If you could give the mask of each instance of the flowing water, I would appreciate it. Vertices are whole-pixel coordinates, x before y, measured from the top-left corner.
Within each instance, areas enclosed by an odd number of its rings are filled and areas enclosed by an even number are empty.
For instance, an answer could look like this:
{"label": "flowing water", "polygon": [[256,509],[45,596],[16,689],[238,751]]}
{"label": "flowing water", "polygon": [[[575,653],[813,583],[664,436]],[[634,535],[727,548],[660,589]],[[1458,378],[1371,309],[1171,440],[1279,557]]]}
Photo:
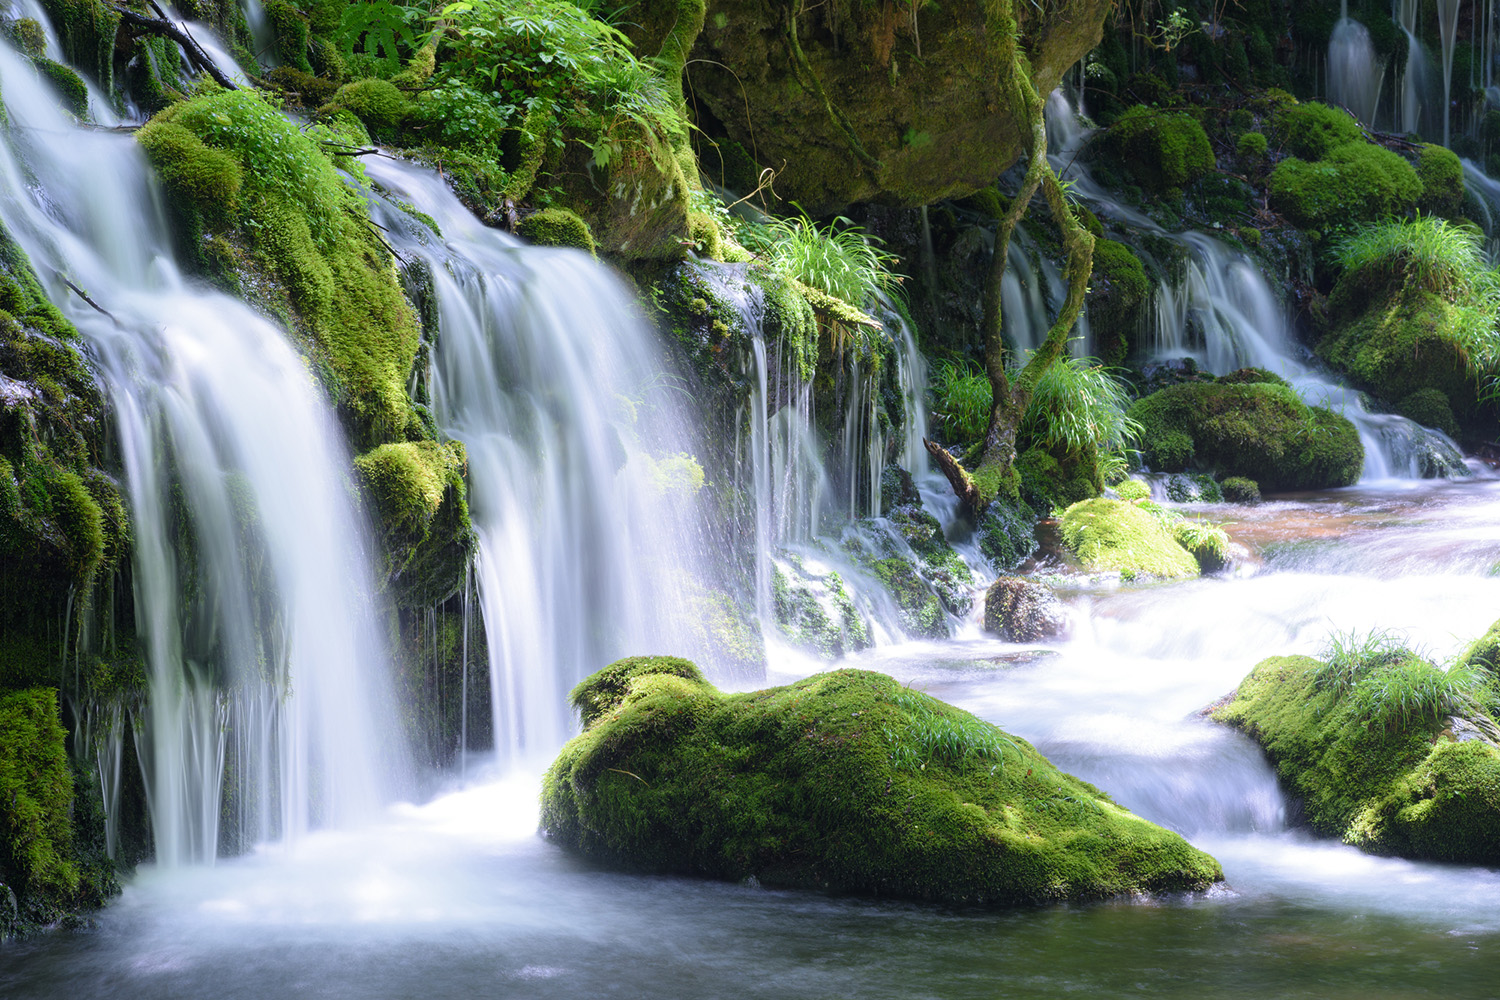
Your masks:
{"label": "flowing water", "polygon": [[1180,832],[1223,862],[1228,886],[1205,895],[983,912],[602,871],[580,862],[534,835],[536,775],[473,783],[422,806],[396,806],[381,825],[357,834],[319,832],[288,852],[265,852],[202,871],[144,870],[89,931],[48,935],[10,948],[0,969],[0,996],[23,998],[97,993],[117,997],[448,997],[1052,997],[1075,993],[1100,996],[1351,997],[1493,997],[1500,918],[1493,904],[1500,876],[1491,870],[1371,857],[1299,830],[1266,762],[1250,741],[1198,715],[1264,655],[1316,650],[1330,629],[1394,627],[1443,657],[1486,628],[1500,610],[1500,481],[1476,480],[1341,491],[1213,512],[1258,554],[1254,572],[1168,585],[1084,589],[1072,592],[1073,638],[1046,651],[987,640],[895,645],[868,652],[849,663],[886,671],[1028,737],[1062,767],[1102,786],[1123,804]]}
{"label": "flowing water", "polygon": [[[130,137],[78,129],[56,106],[28,63],[0,46],[0,83],[11,128],[0,156],[0,217],[27,252],[54,300],[62,304],[97,356],[114,409],[133,522],[137,625],[150,675],[151,697],[128,726],[103,726],[98,756],[119,763],[119,743],[128,729],[142,762],[157,857],[166,865],[212,862],[221,847],[296,836],[320,824],[353,824],[374,813],[400,772],[400,752],[384,739],[386,669],[361,528],[346,478],[351,463],[325,398],[282,333],[239,301],[186,284],[172,263],[171,238],[142,155]],[[236,803],[228,826],[221,826],[221,797]],[[68,285],[88,291],[92,307]]]}

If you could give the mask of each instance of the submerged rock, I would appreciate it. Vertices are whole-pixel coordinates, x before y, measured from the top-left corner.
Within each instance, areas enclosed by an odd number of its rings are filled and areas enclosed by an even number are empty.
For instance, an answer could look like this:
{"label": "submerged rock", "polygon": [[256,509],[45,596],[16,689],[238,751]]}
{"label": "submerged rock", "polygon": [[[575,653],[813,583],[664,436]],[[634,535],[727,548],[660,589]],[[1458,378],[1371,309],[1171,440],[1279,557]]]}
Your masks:
{"label": "submerged rock", "polygon": [[1067,625],[1066,613],[1061,601],[1044,585],[1013,576],[996,579],[986,593],[984,609],[984,630],[1014,642],[1032,642],[1064,635]]}
{"label": "submerged rock", "polygon": [[740,694],[720,693],[687,661],[670,657],[637,657],[619,661],[582,682],[571,695],[586,728],[564,748],[544,779],[541,821],[547,837],[590,858],[625,868],[830,891],[993,904],[1107,896],[1142,891],[1202,890],[1223,877],[1219,864],[1178,836],[1127,812],[1094,787],[1057,770],[1025,741],[878,673],[848,669],[822,674],[785,687]]}
{"label": "submerged rock", "polygon": [[1258,664],[1229,703],[1213,712],[1214,717],[1243,729],[1262,745],[1288,789],[1302,800],[1308,824],[1316,831],[1377,854],[1492,865],[1500,862],[1500,749],[1484,736],[1495,728],[1480,701],[1494,701],[1494,676],[1477,663],[1472,673],[1462,664],[1449,674],[1403,650],[1379,653],[1351,666],[1302,656],[1273,657]]}

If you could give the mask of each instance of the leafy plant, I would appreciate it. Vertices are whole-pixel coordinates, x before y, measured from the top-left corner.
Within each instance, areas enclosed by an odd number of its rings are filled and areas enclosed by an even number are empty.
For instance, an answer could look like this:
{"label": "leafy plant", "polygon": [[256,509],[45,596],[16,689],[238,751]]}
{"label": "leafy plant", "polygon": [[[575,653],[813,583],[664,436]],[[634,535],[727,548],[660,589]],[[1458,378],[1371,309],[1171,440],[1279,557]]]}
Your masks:
{"label": "leafy plant", "polygon": [[399,68],[403,46],[407,51],[419,47],[419,36],[427,18],[425,10],[384,0],[358,0],[345,6],[335,36],[346,57],[362,53],[388,74]]}
{"label": "leafy plant", "polygon": [[1388,629],[1373,629],[1366,632],[1351,631],[1330,633],[1319,655],[1322,664],[1313,673],[1314,684],[1321,690],[1331,690],[1337,695],[1343,695],[1353,688],[1363,677],[1379,667],[1397,663],[1416,656],[1407,646],[1404,633]]}
{"label": "leafy plant", "polygon": [[1039,380],[1017,435],[1052,451],[1077,454],[1092,446],[1103,451],[1119,451],[1132,445],[1141,435],[1140,425],[1126,415],[1130,400],[1126,385],[1113,370],[1094,359],[1065,358],[1048,367]]}
{"label": "leafy plant", "polygon": [[986,431],[992,397],[991,387],[986,376],[978,366],[966,361],[952,361],[943,359],[934,362],[929,369],[929,387],[933,400],[933,416],[942,426],[945,435],[950,441],[967,442],[979,439]]}
{"label": "leafy plant", "polygon": [[748,248],[764,257],[771,266],[807,285],[860,309],[870,308],[879,293],[895,293],[903,277],[891,269],[899,259],[876,246],[878,242],[847,218],[839,217],[822,227],[804,215],[794,219],[772,219],[750,234]]}

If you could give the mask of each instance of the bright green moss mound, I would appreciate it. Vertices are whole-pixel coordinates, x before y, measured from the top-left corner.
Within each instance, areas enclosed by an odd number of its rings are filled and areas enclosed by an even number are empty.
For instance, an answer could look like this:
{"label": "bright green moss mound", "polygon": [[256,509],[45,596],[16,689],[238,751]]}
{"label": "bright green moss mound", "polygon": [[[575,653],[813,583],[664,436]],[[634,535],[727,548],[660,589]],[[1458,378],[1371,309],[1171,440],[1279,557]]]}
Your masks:
{"label": "bright green moss mound", "polygon": [[1128,174],[1143,187],[1156,192],[1182,187],[1214,169],[1215,161],[1212,147],[1202,126],[1189,115],[1137,106],[1126,111],[1110,130],[1107,141]]}
{"label": "bright green moss mound", "polygon": [[1412,287],[1386,299],[1368,303],[1369,308],[1357,318],[1340,324],[1318,343],[1317,354],[1359,386],[1388,401],[1404,401],[1422,390],[1434,389],[1461,406],[1474,400],[1473,380],[1460,342],[1469,319],[1463,309],[1439,295]]}
{"label": "bright green moss mound", "polygon": [[[367,219],[363,200],[344,182],[316,141],[255,94],[247,91],[218,91],[173,105],[154,117],[137,136],[178,203],[179,212],[208,231],[225,236],[247,258],[240,263],[269,277],[283,299],[265,304],[274,312],[284,308],[292,325],[310,335],[329,364],[325,380],[358,447],[424,432],[407,396],[406,385],[419,343],[418,321],[401,290],[391,255]],[[232,162],[239,165],[241,179],[238,202],[228,207],[213,196],[234,189]]]}
{"label": "bright green moss mound", "polygon": [[69,67],[43,57],[37,57],[32,60],[39,74],[50,82],[62,98],[63,104],[70,112],[79,117],[86,117],[88,113],[88,98],[87,87],[81,77]]}
{"label": "bright green moss mound", "polygon": [[1397,153],[1360,141],[1337,147],[1316,163],[1294,157],[1283,160],[1272,172],[1269,179],[1270,205],[1301,228],[1321,231],[1410,211],[1423,193],[1422,183],[1413,167]]}
{"label": "bright green moss mound", "polygon": [[393,587],[402,606],[431,605],[446,599],[462,585],[465,567],[474,546],[463,473],[467,458],[462,443],[424,441],[385,444],[355,458],[355,467],[372,501],[381,531],[388,584]]}
{"label": "bright green moss mound", "polygon": [[1239,383],[1220,381],[1175,384],[1133,403],[1128,415],[1142,425],[1141,442],[1146,463],[1155,471],[1179,472],[1190,466],[1225,475],[1251,478],[1268,491],[1323,489],[1356,483],[1363,467],[1363,448],[1356,429],[1346,418],[1320,407],[1308,407],[1289,386],[1268,382]]}
{"label": "bright green moss mound", "polygon": [[520,222],[517,228],[517,234],[536,244],[545,246],[570,247],[583,250],[592,255],[596,254],[596,243],[587,223],[574,212],[560,208],[548,208],[528,216]]}
{"label": "bright green moss mound", "polygon": [[1172,531],[1148,511],[1131,502],[1100,497],[1075,503],[1062,513],[1061,527],[1064,544],[1091,571],[1116,571],[1127,576],[1145,574],[1166,579],[1180,578],[1199,575],[1199,566],[1193,555],[1177,541]]}
{"label": "bright green moss mound", "polygon": [[363,79],[344,85],[334,94],[329,111],[339,108],[350,111],[364,124],[373,138],[382,141],[392,140],[411,110],[411,105],[405,96],[394,84],[382,79]]}
{"label": "bright green moss mound", "polygon": [[1423,147],[1416,166],[1416,171],[1424,189],[1418,205],[1424,213],[1446,217],[1455,217],[1461,213],[1465,195],[1462,161],[1455,153],[1443,147],[1429,144]]}
{"label": "bright green moss mound", "polygon": [[1373,852],[1478,864],[1500,864],[1500,749],[1482,740],[1456,742],[1443,714],[1390,723],[1370,720],[1370,706],[1393,672],[1437,672],[1437,668],[1412,660],[1375,665],[1350,688],[1327,682],[1327,666],[1309,657],[1276,657],[1261,662],[1241,684],[1233,701],[1216,712],[1214,717],[1242,728],[1263,746],[1289,789],[1303,801],[1308,822],[1315,830]]}
{"label": "bright green moss mound", "polygon": [[1223,497],[1226,502],[1241,504],[1249,504],[1258,503],[1261,498],[1259,484],[1254,480],[1244,477],[1228,477],[1220,484]]}
{"label": "bright green moss mound", "polygon": [[1309,102],[1280,108],[1273,117],[1276,134],[1283,148],[1294,157],[1309,161],[1321,159],[1338,147],[1351,143],[1364,142],[1364,135],[1357,122],[1346,111],[1316,102]]}
{"label": "bright green moss mound", "polygon": [[1151,891],[1202,890],[1223,877],[1216,862],[1175,835],[1126,812],[1098,790],[1055,769],[1025,741],[880,674],[846,669],[818,675],[790,686],[743,694],[723,694],[704,681],[690,662],[666,657],[637,657],[613,665],[574,688],[573,701],[584,714],[587,729],[563,748],[543,782],[542,825],[551,839],[598,861],[631,869],[737,880],[752,876],[769,885],[995,905]]}

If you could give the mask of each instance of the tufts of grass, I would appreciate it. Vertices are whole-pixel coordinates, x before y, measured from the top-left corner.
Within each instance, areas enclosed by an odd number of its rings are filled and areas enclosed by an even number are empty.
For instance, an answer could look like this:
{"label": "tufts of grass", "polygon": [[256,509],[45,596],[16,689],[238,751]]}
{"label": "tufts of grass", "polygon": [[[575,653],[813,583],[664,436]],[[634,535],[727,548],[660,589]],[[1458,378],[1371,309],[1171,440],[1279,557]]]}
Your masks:
{"label": "tufts of grass", "polygon": [[1313,673],[1314,684],[1318,689],[1332,691],[1337,697],[1346,694],[1363,678],[1379,667],[1389,666],[1417,656],[1407,647],[1405,634],[1392,629],[1373,629],[1365,632],[1351,630],[1346,632],[1336,631],[1329,634],[1319,655],[1321,664]]}
{"label": "tufts of grass", "polygon": [[1039,380],[1019,430],[1019,436],[1056,453],[1076,454],[1092,446],[1102,451],[1120,451],[1133,445],[1140,435],[1140,425],[1125,414],[1131,402],[1127,386],[1114,369],[1104,365],[1096,359],[1063,358],[1051,365]]}
{"label": "tufts of grass", "polygon": [[992,771],[1003,766],[1003,750],[1015,747],[998,729],[972,717],[956,718],[938,713],[935,707],[938,703],[929,695],[903,688],[892,697],[893,703],[907,714],[906,727],[899,731],[886,728],[886,734],[890,747],[890,760],[895,767],[911,770],[924,770],[928,763],[936,761],[950,765],[960,765],[970,760],[990,762]]}
{"label": "tufts of grass", "polygon": [[977,365],[967,361],[937,360],[929,369],[929,384],[934,406],[933,415],[950,441],[968,442],[980,439],[986,432],[992,393],[987,377]]}
{"label": "tufts of grass", "polygon": [[824,227],[804,216],[792,219],[774,219],[760,226],[745,227],[740,240],[750,250],[764,257],[772,267],[802,283],[860,309],[870,308],[882,293],[895,294],[903,277],[892,269],[899,259],[878,247],[877,241],[848,219],[839,217]]}

